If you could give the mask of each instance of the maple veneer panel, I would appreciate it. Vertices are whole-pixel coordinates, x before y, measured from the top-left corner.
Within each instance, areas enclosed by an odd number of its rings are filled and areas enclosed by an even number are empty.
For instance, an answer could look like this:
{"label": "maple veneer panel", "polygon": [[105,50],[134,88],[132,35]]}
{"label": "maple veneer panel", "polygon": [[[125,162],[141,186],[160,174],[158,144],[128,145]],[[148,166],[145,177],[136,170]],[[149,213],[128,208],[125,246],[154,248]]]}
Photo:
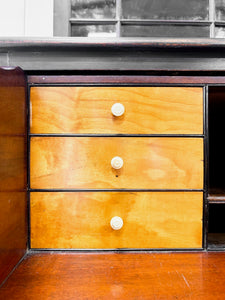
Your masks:
{"label": "maple veneer panel", "polygon": [[[199,87],[98,87],[32,87],[30,95],[31,107],[31,133],[104,133],[113,134],[117,133],[138,134],[203,134],[203,89]],[[122,103],[125,107],[125,112],[123,116],[119,117],[114,117],[111,112],[111,106],[117,102]]]}
{"label": "maple veneer panel", "polygon": [[[202,192],[131,192],[70,192],[66,193],[52,192],[33,192],[31,195],[31,248],[63,248],[94,249],[98,248],[103,249],[107,248],[111,249],[118,248],[202,248],[202,218],[203,196]],[[110,225],[110,221],[113,216],[118,216],[123,219],[124,225],[121,230],[113,230]]]}
{"label": "maple veneer panel", "polygon": [[[36,189],[116,189],[203,189],[203,139],[199,138],[131,138],[113,137],[109,138],[103,137],[33,137],[31,140],[31,147],[30,151],[31,161],[30,168],[31,188]],[[123,157],[124,165],[121,170],[116,170],[111,167],[111,159],[116,156]]]}

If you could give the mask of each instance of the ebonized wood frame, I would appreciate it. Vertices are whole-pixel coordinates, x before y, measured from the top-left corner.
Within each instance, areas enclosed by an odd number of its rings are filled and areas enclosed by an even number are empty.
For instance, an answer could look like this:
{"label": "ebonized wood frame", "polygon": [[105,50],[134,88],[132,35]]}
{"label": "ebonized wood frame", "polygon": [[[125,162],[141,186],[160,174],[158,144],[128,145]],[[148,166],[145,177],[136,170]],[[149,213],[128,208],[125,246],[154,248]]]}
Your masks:
{"label": "ebonized wood frame", "polygon": [[128,72],[132,71],[141,72],[150,72],[154,71],[173,72],[181,71],[192,72],[198,71],[199,72],[224,72],[225,68],[225,45],[223,39],[137,39],[124,38],[114,39],[95,39],[91,40],[84,38],[75,38],[23,39],[9,39],[5,38],[0,40],[0,65],[11,66],[18,65],[26,71],[32,72],[39,71],[68,71],[72,72],[81,71],[107,71]]}

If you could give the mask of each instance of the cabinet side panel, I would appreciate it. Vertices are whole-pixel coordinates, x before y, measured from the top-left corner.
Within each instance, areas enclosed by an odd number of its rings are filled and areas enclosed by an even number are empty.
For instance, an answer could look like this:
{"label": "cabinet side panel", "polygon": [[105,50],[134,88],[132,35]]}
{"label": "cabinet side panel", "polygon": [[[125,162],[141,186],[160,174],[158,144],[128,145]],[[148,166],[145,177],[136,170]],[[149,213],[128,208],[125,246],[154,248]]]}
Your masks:
{"label": "cabinet side panel", "polygon": [[26,150],[27,148],[26,115],[26,78],[23,72],[20,68],[14,68],[8,69],[4,68],[0,68],[0,158],[1,162],[0,167],[0,285],[24,255],[27,247],[27,157]]}

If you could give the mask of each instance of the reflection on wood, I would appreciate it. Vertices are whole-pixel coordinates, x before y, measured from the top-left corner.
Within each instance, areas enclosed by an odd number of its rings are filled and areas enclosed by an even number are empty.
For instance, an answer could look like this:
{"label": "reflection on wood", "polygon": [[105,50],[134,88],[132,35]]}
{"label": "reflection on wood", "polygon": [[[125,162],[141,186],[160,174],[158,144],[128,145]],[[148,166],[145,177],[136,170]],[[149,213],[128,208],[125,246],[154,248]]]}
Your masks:
{"label": "reflection on wood", "polygon": [[[31,163],[30,168],[31,188],[36,189],[60,188],[65,189],[70,189],[74,188],[81,189],[203,189],[203,140],[200,138],[140,138],[92,137],[88,138],[84,137],[35,137],[31,139]],[[118,170],[113,169],[111,165],[111,159],[117,155],[123,159],[124,163],[123,167]]]}
{"label": "reflection on wood", "polygon": [[98,254],[76,254],[44,253],[28,256],[0,291],[0,298],[5,299],[16,300],[20,299],[39,300],[41,290],[41,299],[45,300],[50,299],[59,300],[68,299],[85,299],[98,300],[121,299],[119,300],[138,299],[149,300],[153,299],[172,300],[178,299],[187,300],[208,300],[225,299],[224,279],[225,275],[225,253],[163,253],[157,254],[149,253],[141,254],[137,253],[131,254],[112,253]]}

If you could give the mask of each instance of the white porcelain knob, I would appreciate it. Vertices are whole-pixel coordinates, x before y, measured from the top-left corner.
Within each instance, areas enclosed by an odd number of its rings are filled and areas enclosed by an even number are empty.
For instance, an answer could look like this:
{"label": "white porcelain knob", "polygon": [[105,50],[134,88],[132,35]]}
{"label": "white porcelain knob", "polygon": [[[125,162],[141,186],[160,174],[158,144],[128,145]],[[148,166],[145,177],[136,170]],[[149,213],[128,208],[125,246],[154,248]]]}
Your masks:
{"label": "white porcelain knob", "polygon": [[119,103],[116,103],[111,107],[111,111],[114,116],[118,117],[123,115],[125,111],[125,108],[123,104]]}
{"label": "white porcelain knob", "polygon": [[121,157],[117,156],[113,158],[112,158],[111,162],[111,166],[115,169],[121,169],[123,166],[123,159]]}
{"label": "white porcelain knob", "polygon": [[112,226],[112,229],[116,230],[120,230],[123,226],[123,222],[122,218],[121,218],[117,216],[116,216],[112,218],[110,222],[111,228]]}

